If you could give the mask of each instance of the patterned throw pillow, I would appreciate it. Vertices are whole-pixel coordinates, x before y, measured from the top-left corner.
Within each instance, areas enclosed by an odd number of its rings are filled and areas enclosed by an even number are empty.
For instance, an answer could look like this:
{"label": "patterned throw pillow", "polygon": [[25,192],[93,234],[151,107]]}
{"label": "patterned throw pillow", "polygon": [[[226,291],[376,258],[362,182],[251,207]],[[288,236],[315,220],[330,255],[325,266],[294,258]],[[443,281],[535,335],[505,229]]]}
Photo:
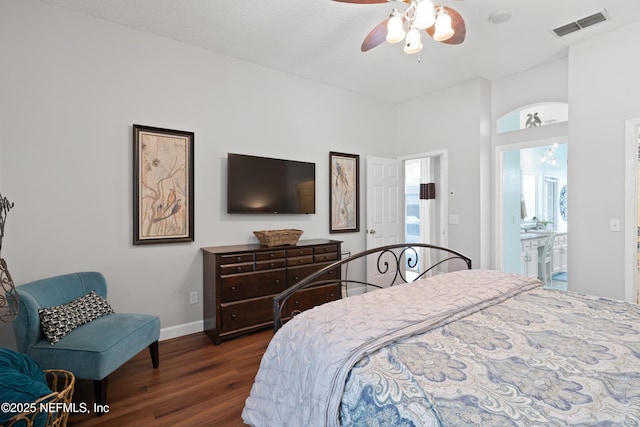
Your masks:
{"label": "patterned throw pillow", "polygon": [[44,334],[52,346],[74,329],[100,317],[114,312],[106,300],[100,296],[94,291],[91,291],[90,293],[68,303],[63,305],[42,308],[38,310],[41,323],[41,327]]}

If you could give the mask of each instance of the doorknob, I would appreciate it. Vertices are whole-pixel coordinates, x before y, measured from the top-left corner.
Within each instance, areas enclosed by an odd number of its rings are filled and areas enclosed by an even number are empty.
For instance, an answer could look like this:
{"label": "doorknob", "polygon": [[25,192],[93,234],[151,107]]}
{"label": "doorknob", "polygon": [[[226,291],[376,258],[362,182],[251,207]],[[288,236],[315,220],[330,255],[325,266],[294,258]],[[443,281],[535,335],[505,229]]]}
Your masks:
{"label": "doorknob", "polygon": [[375,234],[376,231],[373,229],[369,230],[368,229],[369,234]]}

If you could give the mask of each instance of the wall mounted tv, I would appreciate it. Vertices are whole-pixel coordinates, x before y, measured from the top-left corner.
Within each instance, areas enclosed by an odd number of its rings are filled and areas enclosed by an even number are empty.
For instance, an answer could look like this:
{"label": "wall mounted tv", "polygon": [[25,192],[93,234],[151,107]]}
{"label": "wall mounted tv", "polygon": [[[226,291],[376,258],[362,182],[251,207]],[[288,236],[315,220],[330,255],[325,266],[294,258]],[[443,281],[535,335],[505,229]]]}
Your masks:
{"label": "wall mounted tv", "polygon": [[227,213],[270,213],[293,214],[308,214],[315,213],[315,163],[288,160],[253,156],[233,153],[228,153],[227,172]]}

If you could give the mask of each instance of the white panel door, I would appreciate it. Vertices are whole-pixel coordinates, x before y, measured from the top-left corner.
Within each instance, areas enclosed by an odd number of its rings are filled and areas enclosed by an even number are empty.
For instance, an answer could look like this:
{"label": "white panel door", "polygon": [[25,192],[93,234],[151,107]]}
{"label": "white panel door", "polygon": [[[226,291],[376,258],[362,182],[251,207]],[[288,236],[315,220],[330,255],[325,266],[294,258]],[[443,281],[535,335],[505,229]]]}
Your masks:
{"label": "white panel door", "polygon": [[[404,242],[404,179],[403,164],[402,160],[372,157],[367,157],[366,182],[366,230],[367,236],[366,243],[367,249]],[[378,271],[377,263],[369,262],[367,266],[367,282],[386,285],[384,275]],[[395,264],[392,268],[395,272]]]}

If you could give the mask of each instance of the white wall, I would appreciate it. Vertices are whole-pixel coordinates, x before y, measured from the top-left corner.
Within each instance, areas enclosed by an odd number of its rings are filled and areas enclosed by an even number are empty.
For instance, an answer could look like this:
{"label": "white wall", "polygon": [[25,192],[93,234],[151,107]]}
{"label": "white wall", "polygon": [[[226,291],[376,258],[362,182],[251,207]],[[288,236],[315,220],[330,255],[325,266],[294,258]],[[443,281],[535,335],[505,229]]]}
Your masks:
{"label": "white wall", "polygon": [[[109,299],[116,311],[159,314],[163,329],[202,321],[202,304],[188,305],[188,292],[201,290],[202,270],[200,247],[256,241],[251,230],[282,228],[303,228],[303,238],[332,238],[344,240],[346,251],[364,250],[364,232],[329,235],[328,153],[332,150],[362,155],[395,156],[393,107],[378,101],[93,18],[33,0],[3,0],[0,4],[0,130],[0,172],[1,192],[16,204],[8,219],[2,253],[17,284],[48,276],[79,270],[103,271],[110,285]],[[195,132],[195,243],[132,246],[132,127],[133,123]],[[313,215],[227,215],[225,199],[226,153],[233,152],[317,162],[317,213]]]}
{"label": "white wall", "polygon": [[[625,159],[625,120],[640,118],[640,59],[637,54],[637,42],[640,38],[640,22],[576,45],[569,52],[569,134],[568,213],[570,237],[569,249],[570,288],[576,291],[622,299],[625,297],[624,280],[624,234],[636,232],[624,229]],[[622,232],[609,232],[609,221],[613,218],[621,219]]]}
{"label": "white wall", "polygon": [[496,81],[492,82],[492,108],[494,120],[522,106],[542,102],[567,102],[568,80],[567,82],[568,59],[564,57],[547,62],[536,67]]}
{"label": "white wall", "polygon": [[474,267],[489,267],[491,229],[490,212],[490,114],[490,83],[482,78],[471,81],[399,104],[396,109],[397,126],[396,137],[399,155],[411,155],[444,149],[448,149],[449,167],[449,189],[455,189],[455,197],[448,197],[448,213],[459,215],[459,225],[448,225],[449,233],[448,246],[457,250],[472,258]]}

